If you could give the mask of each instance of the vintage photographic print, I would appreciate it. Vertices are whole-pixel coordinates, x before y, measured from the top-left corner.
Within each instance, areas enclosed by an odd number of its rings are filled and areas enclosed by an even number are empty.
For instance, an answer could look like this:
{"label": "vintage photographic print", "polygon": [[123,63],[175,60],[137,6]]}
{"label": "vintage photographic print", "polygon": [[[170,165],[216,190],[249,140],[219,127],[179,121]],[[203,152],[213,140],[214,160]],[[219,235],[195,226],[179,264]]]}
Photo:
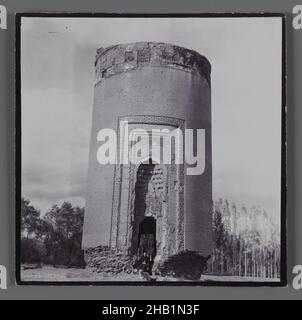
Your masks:
{"label": "vintage photographic print", "polygon": [[17,180],[16,184],[17,256],[17,281],[21,284],[113,284],[262,285],[278,286],[286,284],[285,176],[285,83],[284,16],[271,14],[171,15],[133,15],[19,14],[17,18],[16,60],[17,130]]}

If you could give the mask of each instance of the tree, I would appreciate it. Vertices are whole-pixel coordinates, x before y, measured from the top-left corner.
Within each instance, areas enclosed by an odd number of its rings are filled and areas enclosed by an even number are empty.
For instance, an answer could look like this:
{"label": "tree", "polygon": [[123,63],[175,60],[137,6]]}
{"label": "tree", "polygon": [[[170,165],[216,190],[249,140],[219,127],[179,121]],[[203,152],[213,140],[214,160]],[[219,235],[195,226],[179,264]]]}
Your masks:
{"label": "tree", "polygon": [[29,200],[22,199],[21,215],[22,245],[22,263],[30,263],[40,261],[51,264],[56,265],[78,266],[82,267],[85,265],[83,252],[81,249],[82,233],[84,214],[84,208],[74,207],[68,202],[64,202],[61,206],[55,205],[43,216],[40,215],[40,212],[31,205]]}
{"label": "tree", "polygon": [[45,238],[45,245],[48,256],[52,256],[53,265],[64,264],[70,266],[75,265],[84,266],[83,252],[81,249],[82,234],[84,214],[84,208],[77,207],[73,207],[71,203],[65,201],[61,206],[55,205],[45,215],[44,220],[47,222],[49,229]]}
{"label": "tree", "polygon": [[229,275],[276,278],[280,276],[280,227],[278,219],[272,214],[269,214],[258,206],[247,208],[243,206],[239,208],[234,204],[229,205],[228,201],[219,200],[214,203],[213,225],[214,247],[211,263],[209,265],[208,272],[220,275]]}
{"label": "tree", "polygon": [[44,233],[45,224],[40,215],[40,211],[36,209],[33,205],[31,205],[29,200],[21,198],[21,263],[33,263],[42,262],[45,251],[42,238]]}
{"label": "tree", "polygon": [[225,240],[226,233],[225,226],[223,222],[223,218],[221,208],[222,201],[221,200],[215,205],[214,209],[213,222],[213,230],[215,247],[218,249],[220,249],[225,245],[226,239]]}
{"label": "tree", "polygon": [[31,235],[37,233],[39,233],[38,230],[40,226],[40,211],[35,208],[31,205],[29,200],[22,198],[21,199],[21,233],[27,237],[27,238]]}
{"label": "tree", "polygon": [[70,237],[78,233],[82,233],[84,214],[84,209],[77,207],[73,207],[71,203],[67,202],[64,202],[61,207],[55,205],[51,208],[49,212],[46,213],[44,219],[46,221],[51,225],[53,229],[57,231],[65,237]]}

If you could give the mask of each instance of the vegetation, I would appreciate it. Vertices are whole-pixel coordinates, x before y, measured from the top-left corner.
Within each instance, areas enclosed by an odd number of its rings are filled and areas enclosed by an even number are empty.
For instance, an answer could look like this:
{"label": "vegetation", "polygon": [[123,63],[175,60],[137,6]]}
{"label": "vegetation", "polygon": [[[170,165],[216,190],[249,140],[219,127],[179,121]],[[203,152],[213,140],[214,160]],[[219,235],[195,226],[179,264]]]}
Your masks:
{"label": "vegetation", "polygon": [[257,207],[252,207],[249,211],[246,207],[237,208],[235,204],[230,205],[228,201],[220,200],[214,203],[213,225],[214,239],[214,248],[212,258],[208,263],[208,273],[219,275],[227,275],[251,277],[276,278],[280,278],[280,223],[266,212]]}
{"label": "vegetation", "polygon": [[40,212],[33,207],[28,200],[22,198],[21,211],[21,263],[40,263],[51,264],[54,266],[81,267],[85,266],[83,255],[81,248],[82,231],[84,214],[84,208],[73,207],[71,203],[65,202],[60,206],[54,205],[43,217]]}
{"label": "vegetation", "polygon": [[[214,203],[213,221],[214,247],[211,259],[208,261],[206,274],[248,277],[280,278],[280,223],[266,212],[258,207],[247,208],[243,207],[239,208],[225,200],[219,200]],[[43,263],[55,266],[81,267],[85,266],[81,244],[84,213],[84,208],[74,207],[70,202],[64,202],[61,206],[55,205],[42,216],[40,212],[33,207],[28,200],[22,199],[21,218],[21,263]]]}

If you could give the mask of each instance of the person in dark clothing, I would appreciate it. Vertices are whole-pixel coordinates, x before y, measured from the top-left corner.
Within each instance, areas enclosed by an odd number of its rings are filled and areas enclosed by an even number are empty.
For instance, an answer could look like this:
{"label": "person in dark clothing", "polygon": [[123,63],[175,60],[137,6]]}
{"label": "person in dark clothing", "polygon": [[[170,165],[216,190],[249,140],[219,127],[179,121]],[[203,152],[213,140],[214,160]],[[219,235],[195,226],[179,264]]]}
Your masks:
{"label": "person in dark clothing", "polygon": [[151,255],[149,260],[148,271],[151,276],[152,274],[152,269],[154,262],[154,260],[152,256]]}
{"label": "person in dark clothing", "polygon": [[140,269],[144,272],[148,272],[149,270],[149,265],[150,259],[145,251],[144,253],[143,251],[143,255],[140,262]]}

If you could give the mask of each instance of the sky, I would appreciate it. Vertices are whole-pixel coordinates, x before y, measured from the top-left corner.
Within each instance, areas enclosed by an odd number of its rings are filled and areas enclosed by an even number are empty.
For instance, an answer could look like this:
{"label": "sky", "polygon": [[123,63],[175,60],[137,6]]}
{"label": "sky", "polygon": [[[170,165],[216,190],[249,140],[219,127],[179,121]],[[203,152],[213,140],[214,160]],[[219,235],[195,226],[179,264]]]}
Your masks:
{"label": "sky", "polygon": [[281,149],[281,18],[87,18],[36,18],[22,17],[21,28],[22,160],[22,195],[31,201],[33,205],[44,213],[54,204],[59,204],[67,200],[84,207],[93,99],[94,65],[96,49],[120,43],[147,41],[167,42],[192,49],[207,57],[212,66],[212,117],[213,199],[222,198],[248,207],[258,205],[279,218],[280,214]]}

